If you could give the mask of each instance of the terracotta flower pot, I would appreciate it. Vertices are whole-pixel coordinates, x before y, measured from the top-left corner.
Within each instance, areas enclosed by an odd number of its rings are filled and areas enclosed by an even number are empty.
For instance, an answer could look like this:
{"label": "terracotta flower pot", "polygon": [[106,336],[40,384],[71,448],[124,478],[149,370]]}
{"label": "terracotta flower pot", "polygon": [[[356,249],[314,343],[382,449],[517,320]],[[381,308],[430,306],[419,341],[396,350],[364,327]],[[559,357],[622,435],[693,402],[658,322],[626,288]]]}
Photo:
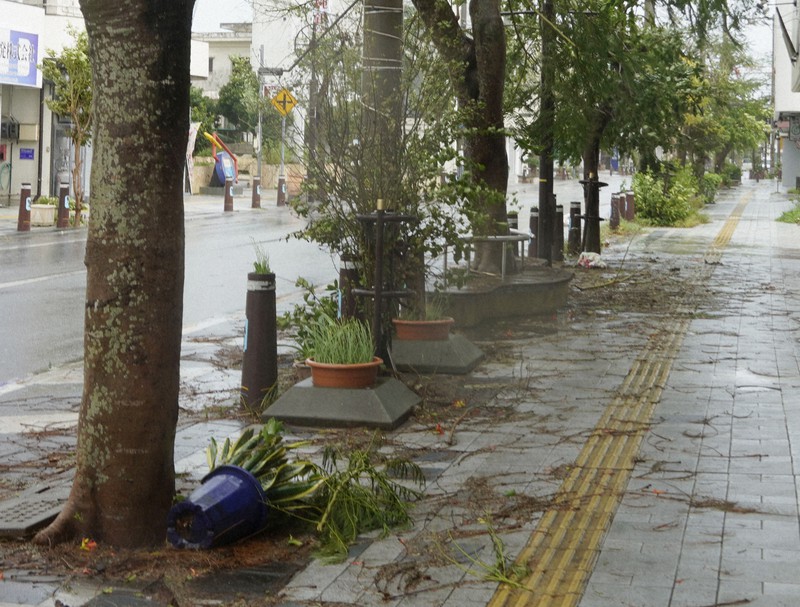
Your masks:
{"label": "terracotta flower pot", "polygon": [[383,364],[383,360],[375,356],[371,362],[354,364],[339,364],[319,363],[310,358],[306,360],[306,364],[311,368],[312,385],[319,387],[340,388],[367,388],[375,384],[379,367]]}
{"label": "terracotta flower pot", "polygon": [[451,327],[454,323],[454,319],[450,317],[436,320],[410,320],[392,319],[396,331],[395,338],[402,341],[444,341],[448,339],[449,334]]}

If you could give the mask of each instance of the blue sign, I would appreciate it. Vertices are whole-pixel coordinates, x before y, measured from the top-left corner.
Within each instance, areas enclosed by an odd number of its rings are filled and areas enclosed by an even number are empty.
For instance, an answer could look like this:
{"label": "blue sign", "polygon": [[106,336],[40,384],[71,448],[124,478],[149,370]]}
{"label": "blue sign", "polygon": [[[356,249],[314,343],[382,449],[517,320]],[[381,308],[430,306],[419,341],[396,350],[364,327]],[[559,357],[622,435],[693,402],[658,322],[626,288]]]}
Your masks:
{"label": "blue sign", "polygon": [[19,160],[33,160],[35,151],[33,148],[19,148]]}
{"label": "blue sign", "polygon": [[41,87],[41,75],[37,68],[38,58],[38,35],[32,33],[0,28],[0,83],[37,87]]}

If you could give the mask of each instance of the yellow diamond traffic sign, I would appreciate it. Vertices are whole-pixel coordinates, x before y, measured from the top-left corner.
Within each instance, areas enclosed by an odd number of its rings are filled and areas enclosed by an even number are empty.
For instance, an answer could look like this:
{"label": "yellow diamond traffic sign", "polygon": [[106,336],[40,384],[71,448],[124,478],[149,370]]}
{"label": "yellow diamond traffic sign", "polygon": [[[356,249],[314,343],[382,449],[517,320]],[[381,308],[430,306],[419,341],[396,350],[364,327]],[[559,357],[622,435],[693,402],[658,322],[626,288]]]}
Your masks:
{"label": "yellow diamond traffic sign", "polygon": [[288,115],[297,103],[296,99],[288,89],[281,89],[271,100],[271,102],[281,115],[284,116]]}

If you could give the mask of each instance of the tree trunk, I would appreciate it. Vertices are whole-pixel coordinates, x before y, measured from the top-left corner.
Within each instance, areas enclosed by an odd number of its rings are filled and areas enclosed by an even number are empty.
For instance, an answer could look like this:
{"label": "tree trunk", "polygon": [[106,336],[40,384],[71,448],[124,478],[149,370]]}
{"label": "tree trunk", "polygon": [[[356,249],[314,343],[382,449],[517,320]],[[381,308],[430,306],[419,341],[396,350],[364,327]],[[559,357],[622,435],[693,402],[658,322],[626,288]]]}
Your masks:
{"label": "tree trunk", "polygon": [[80,218],[82,207],[83,195],[82,172],[82,168],[81,146],[73,141],[74,152],[72,178],[75,197],[75,216],[73,222],[73,227],[80,227]]}
{"label": "tree trunk", "polygon": [[609,120],[607,110],[598,110],[593,121],[593,126],[587,135],[587,139],[583,154],[584,172],[584,191],[586,224],[584,230],[583,251],[600,253],[599,189],[599,172],[601,145],[602,137]]}
{"label": "tree trunk", "polygon": [[177,419],[182,312],[184,230],[183,225],[182,173],[188,128],[190,31],[193,0],[80,0],[89,36],[94,90],[95,123],[92,174],[92,207],[86,252],[87,278],[84,350],[84,385],[78,429],[76,476],[66,506],[54,522],[35,537],[40,544],[87,536],[107,544],[126,547],[159,545],[164,541],[166,516],[174,494],[173,446]]}
{"label": "tree trunk", "polygon": [[[471,0],[470,7],[474,39],[464,32],[450,4],[444,0],[414,0],[414,4],[431,35],[438,52],[451,65],[450,82],[460,107],[465,111],[465,159],[474,183],[484,192],[471,201],[475,210],[484,216],[484,220],[471,226],[477,235],[507,234],[506,194],[508,177],[508,162],[505,144],[503,106],[506,53],[505,31],[500,13],[500,0]],[[503,247],[484,245],[476,250],[477,268],[482,271],[499,272],[501,266]]]}

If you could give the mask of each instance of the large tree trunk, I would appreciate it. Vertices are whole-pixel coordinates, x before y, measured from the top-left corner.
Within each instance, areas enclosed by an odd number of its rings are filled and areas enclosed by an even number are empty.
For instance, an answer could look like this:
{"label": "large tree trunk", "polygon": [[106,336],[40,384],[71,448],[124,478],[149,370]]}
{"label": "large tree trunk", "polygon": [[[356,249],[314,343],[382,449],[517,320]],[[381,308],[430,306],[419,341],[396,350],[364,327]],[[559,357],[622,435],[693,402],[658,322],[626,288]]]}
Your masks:
{"label": "large tree trunk", "polygon": [[54,542],[82,535],[112,545],[132,547],[160,544],[164,541],[166,518],[174,493],[173,449],[178,407],[183,278],[183,226],[182,173],[188,128],[190,30],[193,0],[80,0],[89,36],[94,90],[95,123],[92,174],[92,208],[86,253],[87,277],[84,354],[85,377],[78,432],[76,477],[66,506],[57,519],[36,537],[37,542]]}
{"label": "large tree trunk", "polygon": [[[465,111],[465,158],[475,184],[487,189],[487,193],[472,201],[476,209],[484,214],[486,220],[472,226],[475,233],[481,235],[503,234],[507,232],[506,195],[508,175],[508,162],[505,144],[503,106],[506,52],[505,33],[498,0],[470,0],[470,8],[474,39],[467,36],[460,26],[458,17],[446,0],[414,0],[414,4],[431,35],[438,51],[451,66],[450,83],[461,108]],[[501,265],[502,249],[498,246],[483,246],[477,252],[478,270],[498,272]]]}

